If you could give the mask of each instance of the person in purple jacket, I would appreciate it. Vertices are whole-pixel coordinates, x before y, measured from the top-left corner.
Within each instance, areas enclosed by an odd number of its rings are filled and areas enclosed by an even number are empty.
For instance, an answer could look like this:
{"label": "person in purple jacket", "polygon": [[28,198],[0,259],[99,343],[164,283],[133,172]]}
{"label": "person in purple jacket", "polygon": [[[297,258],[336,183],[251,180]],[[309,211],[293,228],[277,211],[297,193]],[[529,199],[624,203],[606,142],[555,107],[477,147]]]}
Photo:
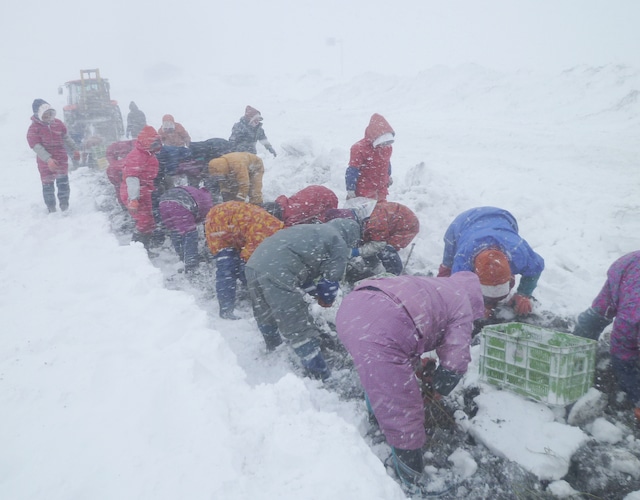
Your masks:
{"label": "person in purple jacket", "polygon": [[185,272],[190,273],[196,270],[199,263],[198,255],[198,225],[204,222],[209,211],[213,206],[212,194],[206,189],[187,186],[179,186],[168,190],[160,197],[159,208],[161,218],[164,225],[170,233],[170,237],[176,252],[185,265]]}
{"label": "person in purple jacket", "polygon": [[343,299],[336,317],[337,335],[353,358],[362,384],[374,414],[387,441],[392,448],[396,472],[406,486],[419,488],[424,482],[424,466],[422,448],[426,441],[424,405],[420,387],[415,374],[424,353],[435,350],[440,361],[433,378],[433,388],[440,395],[448,395],[466,371],[471,358],[470,346],[474,321],[484,317],[484,303],[479,278],[473,272],[462,271],[446,278],[433,278],[414,276],[403,276],[364,280]]}
{"label": "person in purple jacket", "polygon": [[580,314],[573,334],[597,340],[605,327],[613,321],[613,327],[610,338],[610,349],[612,366],[620,387],[635,406],[634,411],[635,418],[640,422],[640,250],[625,255],[614,262],[609,268],[605,284],[589,308]]}

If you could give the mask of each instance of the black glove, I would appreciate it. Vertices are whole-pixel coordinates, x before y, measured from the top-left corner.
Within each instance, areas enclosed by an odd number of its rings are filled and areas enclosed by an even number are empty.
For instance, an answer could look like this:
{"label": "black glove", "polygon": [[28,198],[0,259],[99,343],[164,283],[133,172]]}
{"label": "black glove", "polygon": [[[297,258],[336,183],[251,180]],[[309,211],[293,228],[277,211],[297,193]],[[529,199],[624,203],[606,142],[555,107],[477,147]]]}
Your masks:
{"label": "black glove", "polygon": [[433,379],[433,387],[435,391],[444,396],[448,395],[455,387],[462,377],[462,375],[449,370],[440,365],[439,365],[435,372]]}
{"label": "black glove", "polygon": [[597,340],[605,327],[611,323],[611,320],[601,315],[592,308],[590,308],[578,315],[578,320],[575,328],[573,334],[582,337]]}

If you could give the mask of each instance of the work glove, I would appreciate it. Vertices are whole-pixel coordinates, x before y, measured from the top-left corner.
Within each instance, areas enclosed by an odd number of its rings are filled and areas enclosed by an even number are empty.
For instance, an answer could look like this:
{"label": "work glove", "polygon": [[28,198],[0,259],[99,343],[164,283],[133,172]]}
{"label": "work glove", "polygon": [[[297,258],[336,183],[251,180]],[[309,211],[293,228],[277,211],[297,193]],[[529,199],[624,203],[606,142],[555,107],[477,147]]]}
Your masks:
{"label": "work glove", "polygon": [[269,150],[270,152],[273,156],[275,159],[277,156],[277,155],[276,151],[272,148]]}
{"label": "work glove", "polygon": [[318,283],[316,287],[317,293],[317,301],[319,305],[326,308],[331,307],[337,295],[339,288],[339,283],[336,281],[330,281],[325,279],[321,279]]}
{"label": "work glove", "polygon": [[612,320],[601,315],[592,308],[588,308],[587,310],[579,314],[576,325],[572,334],[597,341],[604,328],[610,324]]}
{"label": "work glove", "polygon": [[433,390],[441,395],[446,396],[455,388],[462,376],[462,375],[445,368],[440,364],[435,371],[433,378]]}
{"label": "work glove", "polygon": [[135,215],[138,213],[139,207],[139,202],[136,198],[135,200],[129,200],[127,204],[127,208],[130,213],[130,214]]}
{"label": "work glove", "polygon": [[303,284],[300,288],[306,293],[310,295],[315,298],[318,294],[316,285],[313,281],[309,281],[309,282]]}
{"label": "work glove", "polygon": [[521,316],[529,315],[532,311],[532,303],[531,298],[520,294],[515,294],[509,303],[513,308],[516,315]]}
{"label": "work glove", "polygon": [[73,160],[77,162],[80,161],[81,157],[80,151],[77,150],[73,152]]}
{"label": "work glove", "polygon": [[355,191],[347,191],[347,200],[351,199],[356,197]]}
{"label": "work glove", "polygon": [[451,268],[442,264],[441,263],[438,270],[437,277],[450,277],[451,275]]}
{"label": "work glove", "polygon": [[53,171],[54,170],[59,166],[58,162],[52,157],[50,157],[47,161],[47,165],[49,169]]}

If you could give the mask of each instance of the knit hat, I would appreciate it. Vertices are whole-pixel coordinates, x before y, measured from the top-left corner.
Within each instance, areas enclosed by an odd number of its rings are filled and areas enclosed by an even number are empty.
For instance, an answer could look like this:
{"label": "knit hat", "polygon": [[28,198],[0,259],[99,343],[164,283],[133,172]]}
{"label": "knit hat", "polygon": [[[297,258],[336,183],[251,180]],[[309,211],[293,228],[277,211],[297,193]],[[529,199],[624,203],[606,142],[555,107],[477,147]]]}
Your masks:
{"label": "knit hat", "polygon": [[42,99],[35,99],[32,104],[33,114],[38,117],[38,119],[42,120],[42,117],[47,110],[52,109],[48,102],[47,102]]}
{"label": "knit hat", "polygon": [[256,109],[250,106],[246,106],[245,112],[244,116],[248,122],[262,121],[262,117],[259,111]]}
{"label": "knit hat", "polygon": [[475,271],[479,278],[482,290],[483,296],[491,298],[506,297],[509,293],[510,289],[511,271],[509,261],[504,253],[495,249],[488,249],[480,252],[475,259]]}

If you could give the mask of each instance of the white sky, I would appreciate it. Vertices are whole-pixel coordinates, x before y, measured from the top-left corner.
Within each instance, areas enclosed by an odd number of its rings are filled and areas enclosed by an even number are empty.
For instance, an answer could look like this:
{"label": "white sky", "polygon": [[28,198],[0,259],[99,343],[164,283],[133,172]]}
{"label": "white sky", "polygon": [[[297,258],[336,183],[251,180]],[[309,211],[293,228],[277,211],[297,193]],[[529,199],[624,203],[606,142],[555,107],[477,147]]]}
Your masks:
{"label": "white sky", "polygon": [[[412,74],[439,64],[454,66],[470,62],[500,70],[533,69],[561,70],[580,64],[599,65],[617,62],[640,67],[640,39],[637,35],[637,20],[640,16],[640,2],[633,0],[606,1],[586,0],[459,0],[455,1],[403,0],[396,1],[365,0],[239,0],[231,2],[161,1],[152,4],[135,0],[112,0],[104,11],[79,0],[65,0],[44,3],[29,1],[11,3],[11,13],[5,12],[0,20],[1,65],[24,81],[46,72],[56,83],[74,78],[79,69],[97,67],[110,76],[135,76],[156,64],[167,63],[189,70],[201,66],[204,71],[225,73],[300,74],[315,69],[325,75],[349,77],[370,70],[393,74]],[[333,46],[326,43],[330,36],[342,42]]]}

